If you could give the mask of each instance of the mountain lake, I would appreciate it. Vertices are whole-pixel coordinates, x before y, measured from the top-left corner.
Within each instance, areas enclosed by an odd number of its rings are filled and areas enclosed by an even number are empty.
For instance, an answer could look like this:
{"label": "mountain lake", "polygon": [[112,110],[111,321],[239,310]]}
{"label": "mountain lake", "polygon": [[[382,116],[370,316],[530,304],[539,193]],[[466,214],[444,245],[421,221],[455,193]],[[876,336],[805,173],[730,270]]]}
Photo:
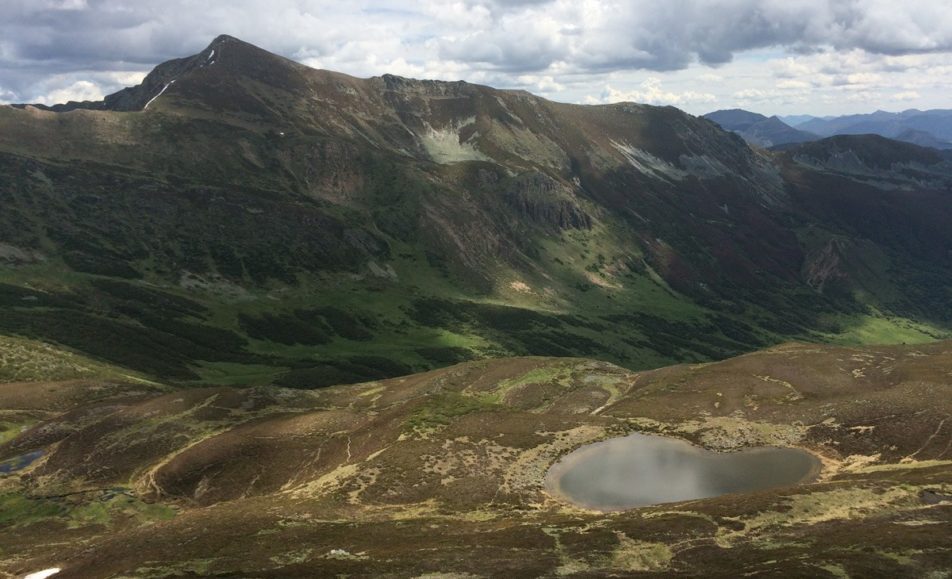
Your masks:
{"label": "mountain lake", "polygon": [[734,452],[712,452],[695,446],[683,440],[643,434],[633,434],[582,447],[564,457],[549,470],[546,479],[546,487],[549,492],[581,507],[602,511],[613,511],[659,504],[707,498],[732,493],[740,493],[798,484],[815,480],[820,471],[821,461],[814,455],[801,449],[773,447],[757,447]]}

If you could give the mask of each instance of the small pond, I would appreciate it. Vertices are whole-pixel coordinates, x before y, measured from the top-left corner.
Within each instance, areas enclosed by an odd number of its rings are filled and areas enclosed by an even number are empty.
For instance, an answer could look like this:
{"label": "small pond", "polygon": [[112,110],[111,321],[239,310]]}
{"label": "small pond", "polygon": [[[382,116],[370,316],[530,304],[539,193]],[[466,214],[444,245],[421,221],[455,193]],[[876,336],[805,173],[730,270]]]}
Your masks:
{"label": "small pond", "polygon": [[44,451],[38,450],[4,461],[0,461],[0,475],[6,475],[24,469],[43,456]]}
{"label": "small pond", "polygon": [[606,511],[712,497],[730,493],[741,493],[797,484],[815,479],[822,465],[817,457],[805,451],[791,448],[763,447],[728,453],[710,452],[678,439],[632,433],[625,437],[608,440],[583,447],[567,455],[550,469],[546,479],[546,486],[549,491],[579,506]]}

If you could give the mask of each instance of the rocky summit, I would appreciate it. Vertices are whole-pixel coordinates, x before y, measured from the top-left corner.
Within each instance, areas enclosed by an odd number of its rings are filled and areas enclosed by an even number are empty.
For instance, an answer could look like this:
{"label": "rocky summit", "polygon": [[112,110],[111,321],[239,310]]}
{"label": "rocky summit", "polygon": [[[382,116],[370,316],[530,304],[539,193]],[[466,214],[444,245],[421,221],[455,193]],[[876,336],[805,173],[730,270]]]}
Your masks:
{"label": "rocky summit", "polygon": [[[873,135],[841,135],[764,150],[709,120],[676,109],[628,103],[584,107],[462,82],[420,81],[389,75],[365,79],[309,68],[227,35],[196,55],[160,64],[139,84],[92,103],[0,106],[0,576],[13,578],[57,568],[57,577],[576,576],[665,575],[816,577],[943,577],[952,563],[952,426],[950,401],[952,296],[952,153]],[[679,437],[715,452],[767,446],[797,447],[817,457],[823,468],[806,484],[608,513],[576,506],[543,484],[550,466],[578,447],[634,432]],[[761,135],[777,135],[779,119],[752,119]]]}

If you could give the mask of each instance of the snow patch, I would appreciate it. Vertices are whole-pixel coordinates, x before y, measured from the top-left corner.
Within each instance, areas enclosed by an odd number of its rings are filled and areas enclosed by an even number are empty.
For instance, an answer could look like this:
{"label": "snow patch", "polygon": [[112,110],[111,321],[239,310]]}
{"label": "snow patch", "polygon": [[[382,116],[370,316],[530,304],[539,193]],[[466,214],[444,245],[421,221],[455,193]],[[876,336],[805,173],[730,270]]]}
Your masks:
{"label": "snow patch", "polygon": [[210,53],[206,59],[206,61],[207,61],[211,60],[214,56],[215,55],[215,51],[213,48]]}
{"label": "snow patch", "polygon": [[161,91],[149,100],[144,107],[143,110],[145,110],[160,96],[168,89],[171,84],[175,83],[175,80],[173,79],[163,87]]}
{"label": "snow patch", "polygon": [[611,144],[625,157],[632,166],[640,172],[648,176],[663,180],[669,180],[679,181],[684,179],[688,174],[687,172],[662,159],[659,158],[644,150],[632,146],[626,143],[621,143],[611,140]]}
{"label": "snow patch", "polygon": [[32,573],[25,576],[24,579],[45,579],[59,573],[62,570],[59,568],[52,568]]}

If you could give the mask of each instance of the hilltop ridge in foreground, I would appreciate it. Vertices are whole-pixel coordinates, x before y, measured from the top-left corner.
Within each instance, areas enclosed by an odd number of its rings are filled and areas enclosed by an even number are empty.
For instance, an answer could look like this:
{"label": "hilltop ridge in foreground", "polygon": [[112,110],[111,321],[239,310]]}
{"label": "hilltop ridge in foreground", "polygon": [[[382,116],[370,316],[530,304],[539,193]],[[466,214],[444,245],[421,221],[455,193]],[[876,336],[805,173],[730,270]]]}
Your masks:
{"label": "hilltop ridge in foreground", "polygon": [[[392,380],[307,391],[270,388],[171,389],[157,385],[74,381],[0,384],[0,407],[4,408],[0,461],[28,454],[33,462],[0,480],[0,576],[18,577],[40,569],[62,568],[58,577],[177,576],[305,577],[338,575],[412,577],[434,574],[497,577],[642,574],[735,577],[740,572],[776,576],[923,577],[946,570],[952,562],[952,463],[948,415],[952,412],[950,343],[918,347],[838,348],[791,344],[709,365],[681,365],[636,374],[609,364],[581,359],[523,358],[475,362]],[[637,431],[679,437],[718,452],[764,445],[803,447],[823,458],[822,478],[813,484],[645,508],[610,514],[579,510],[546,493],[543,480],[550,464],[580,445]]]}

